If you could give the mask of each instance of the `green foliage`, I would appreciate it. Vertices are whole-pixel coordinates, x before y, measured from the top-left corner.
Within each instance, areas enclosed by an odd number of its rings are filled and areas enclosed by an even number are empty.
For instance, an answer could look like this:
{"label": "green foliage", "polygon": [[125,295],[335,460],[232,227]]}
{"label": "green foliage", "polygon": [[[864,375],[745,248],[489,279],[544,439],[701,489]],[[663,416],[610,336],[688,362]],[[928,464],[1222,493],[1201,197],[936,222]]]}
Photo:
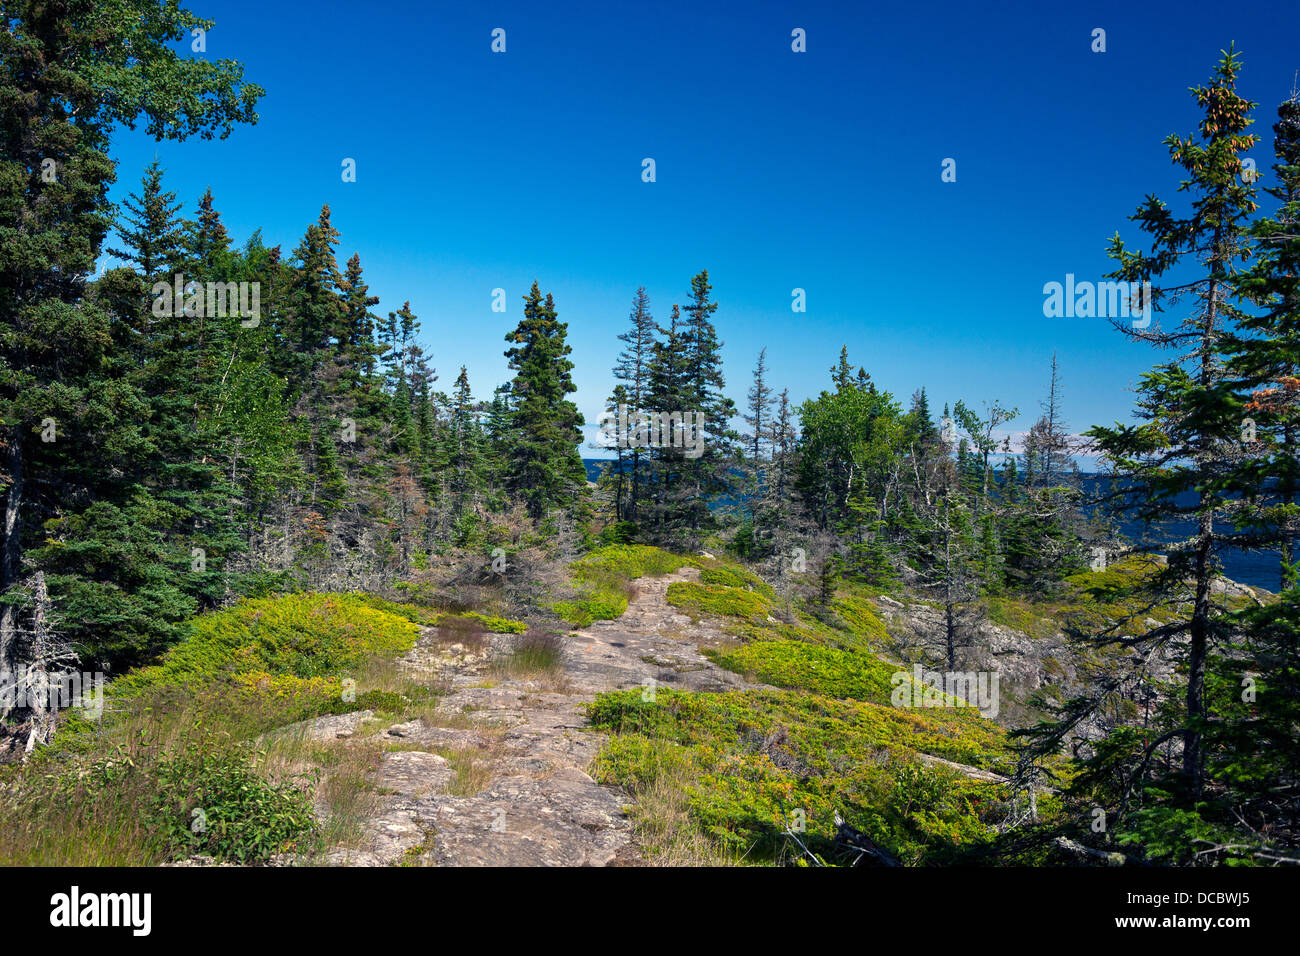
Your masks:
{"label": "green foliage", "polygon": [[511,634],[523,634],[527,629],[527,624],[522,621],[482,614],[475,612],[468,612],[455,616],[476,622],[486,630],[494,633]]}
{"label": "green foliage", "polygon": [[639,532],[637,525],[629,521],[616,521],[608,524],[601,529],[599,536],[601,543],[605,545],[630,545],[634,543]]}
{"label": "green foliage", "polygon": [[770,601],[777,599],[774,590],[756,574],[740,566],[717,563],[706,563],[701,566],[700,582],[707,585],[719,585],[753,591]]}
{"label": "green foliage", "polygon": [[508,673],[528,675],[544,672],[554,672],[559,668],[563,657],[562,639],[557,633],[533,630],[526,633],[515,641],[505,662],[505,668]]}
{"label": "green foliage", "polygon": [[65,750],[58,760],[40,760],[14,779],[0,801],[0,859],[6,863],[45,864],[154,865],[203,853],[223,862],[254,864],[267,862],[274,854],[300,848],[316,834],[310,796],[291,782],[272,783],[255,767],[259,755],[197,722],[175,730],[181,740],[174,746],[162,745],[140,728],[130,741],[80,757]]}
{"label": "green foliage", "polygon": [[574,600],[559,601],[551,605],[552,611],[564,621],[574,627],[585,627],[597,620],[613,620],[621,616],[627,609],[627,597],[612,592]]}
{"label": "green foliage", "polygon": [[872,602],[850,582],[841,589],[839,594],[832,602],[831,607],[837,617],[845,623],[857,642],[865,646],[878,646],[889,637],[884,623]]}
{"label": "green foliage", "polygon": [[734,617],[753,623],[762,623],[770,617],[773,607],[771,600],[756,592],[718,584],[705,584],[689,582],[675,582],[668,587],[666,596],[669,604],[681,609],[696,618],[707,616]]}
{"label": "green foliage", "polygon": [[800,689],[826,697],[846,698],[888,705],[892,689],[891,677],[899,668],[871,655],[797,641],[766,641],[747,644],[733,650],[704,652],[718,665],[741,674],[750,675],[757,681],[785,688]]}
{"label": "green foliage", "polygon": [[297,594],[264,599],[245,600],[229,610],[202,615],[193,622],[189,636],[169,652],[159,664],[133,672],[111,683],[109,691],[111,697],[130,697],[148,688],[172,686],[190,689],[212,682],[232,682],[241,686],[279,691],[300,688],[326,699],[337,697],[340,680],[374,655],[393,657],[413,647],[420,628],[410,620],[372,606],[373,599],[357,595]]}
{"label": "green foliage", "polygon": [[[1241,262],[1252,257],[1249,218],[1257,210],[1256,187],[1239,173],[1257,138],[1250,130],[1254,105],[1236,92],[1241,55],[1233,48],[1223,52],[1208,83],[1190,90],[1203,115],[1196,133],[1169,135],[1163,143],[1182,175],[1176,190],[1188,200],[1181,216],[1149,191],[1131,218],[1148,237],[1150,250],[1133,249],[1116,233],[1107,252],[1117,267],[1107,278],[1152,284],[1148,307],[1164,311],[1163,328],[1143,337],[1174,353],[1143,376],[1137,390],[1136,423],[1094,427],[1086,433],[1121,478],[1117,504],[1131,516],[1147,522],[1188,521],[1196,528],[1185,546],[1169,549],[1167,566],[1153,577],[1164,598],[1191,585],[1191,600],[1179,609],[1173,625],[1145,627],[1126,639],[1138,654],[1148,654],[1167,644],[1172,631],[1186,642],[1181,708],[1165,707],[1158,713],[1154,728],[1181,736],[1181,783],[1170,788],[1170,799],[1157,800],[1171,822],[1196,809],[1204,793],[1207,753],[1203,731],[1215,718],[1205,694],[1209,652],[1228,623],[1212,598],[1212,583],[1218,572],[1216,553],[1225,546],[1226,531],[1235,523],[1250,523],[1261,474],[1242,473],[1241,461],[1253,457],[1241,444],[1246,399],[1217,356],[1239,323],[1247,321],[1243,288],[1234,277]],[[1121,779],[1138,772],[1132,753],[1109,767]],[[1074,706],[1075,719],[1089,710]]]}
{"label": "green foliage", "polygon": [[618,544],[599,548],[575,562],[570,567],[574,579],[580,581],[596,577],[602,573],[609,573],[628,581],[640,576],[661,576],[673,572],[690,563],[692,559],[670,553],[659,548],[645,545]]}
{"label": "green foliage", "polygon": [[525,299],[524,317],[517,328],[505,337],[513,345],[505,354],[513,371],[512,392],[520,397],[511,419],[512,428],[508,452],[509,486],[525,499],[532,518],[541,520],[552,508],[570,506],[586,488],[586,473],[578,452],[583,418],[567,395],[577,390],[570,375],[574,364],[566,357],[572,352],[566,340],[567,324],[559,321],[551,294],[542,295],[536,281]]}
{"label": "green foliage", "polygon": [[824,853],[835,830],[833,817],[837,812],[908,864],[939,862],[979,846],[991,837],[990,823],[998,805],[996,788],[962,781],[947,770],[917,764],[916,750],[1005,770],[1011,759],[1000,732],[988,722],[955,717],[951,712],[918,713],[852,701],[838,701],[804,693],[760,692],[697,694],[659,690],[654,701],[644,701],[640,690],[601,695],[588,709],[593,724],[615,735],[595,763],[598,779],[636,789],[657,775],[666,759],[689,767],[688,803],[692,819],[711,840],[759,860],[777,857],[790,848],[782,834],[800,809],[807,819],[806,843]]}
{"label": "green foliage", "polygon": [[309,796],[291,784],[272,784],[249,765],[249,755],[241,749],[191,745],[185,752],[161,762],[152,770],[152,785],[156,790],[152,827],[165,842],[169,856],[207,854],[219,861],[252,864],[267,862],[274,854],[289,849],[312,833],[315,823]]}
{"label": "green foliage", "polygon": [[596,620],[612,620],[622,615],[627,610],[630,582],[640,576],[659,576],[670,573],[689,563],[689,559],[646,545],[615,544],[599,548],[570,565],[570,576],[579,596],[571,600],[562,600],[551,605],[552,611],[571,626],[584,627]]}

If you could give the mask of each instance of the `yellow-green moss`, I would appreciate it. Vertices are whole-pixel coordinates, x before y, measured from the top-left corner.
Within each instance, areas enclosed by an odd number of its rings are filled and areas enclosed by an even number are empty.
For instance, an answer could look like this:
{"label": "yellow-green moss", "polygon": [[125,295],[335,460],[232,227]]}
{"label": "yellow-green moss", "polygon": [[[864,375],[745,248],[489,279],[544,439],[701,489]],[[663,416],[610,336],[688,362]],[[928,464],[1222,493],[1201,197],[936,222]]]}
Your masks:
{"label": "yellow-green moss", "polygon": [[997,770],[1007,770],[1013,762],[1002,731],[989,722],[948,711],[918,712],[786,691],[756,691],[701,694],[660,690],[650,702],[637,690],[602,695],[588,708],[593,724],[615,735],[595,763],[598,778],[631,789],[650,785],[669,754],[677,769],[688,767],[690,814],[704,835],[726,849],[748,853],[751,860],[769,859],[791,848],[782,831],[799,818],[807,825],[803,840],[817,853],[827,850],[835,831],[835,813],[869,834],[905,863],[939,862],[993,838],[990,825],[1000,811],[998,787],[970,782],[946,769],[926,765],[916,757],[917,750]]}
{"label": "yellow-green moss", "polygon": [[748,569],[735,565],[710,562],[701,566],[700,581],[704,584],[712,584],[752,591],[756,592],[771,601],[775,600],[776,596],[772,587]]}
{"label": "yellow-green moss", "polygon": [[772,601],[759,592],[724,585],[687,582],[675,582],[668,587],[666,597],[669,604],[679,608],[696,618],[705,616],[734,617],[757,623],[766,621],[773,609]]}
{"label": "yellow-green moss", "polygon": [[673,554],[651,546],[616,544],[597,549],[570,565],[569,571],[573,585],[579,596],[573,599],[555,602],[550,609],[571,626],[584,627],[597,620],[618,618],[626,611],[631,581],[640,576],[662,576],[692,562],[690,558]]}
{"label": "yellow-green moss", "polygon": [[891,677],[899,668],[869,654],[795,641],[766,641],[747,644],[727,651],[704,651],[719,666],[753,677],[756,681],[786,688],[801,689],[829,697],[854,699],[889,705],[892,688]]}
{"label": "yellow-green moss", "polygon": [[372,655],[396,657],[413,646],[420,629],[412,620],[377,608],[361,595],[304,593],[242,601],[232,608],[199,616],[192,622],[190,634],[164,656],[160,663],[123,676],[110,685],[113,696],[130,695],[147,687],[174,685],[188,687],[257,672],[275,676],[338,678],[346,671],[357,667]]}

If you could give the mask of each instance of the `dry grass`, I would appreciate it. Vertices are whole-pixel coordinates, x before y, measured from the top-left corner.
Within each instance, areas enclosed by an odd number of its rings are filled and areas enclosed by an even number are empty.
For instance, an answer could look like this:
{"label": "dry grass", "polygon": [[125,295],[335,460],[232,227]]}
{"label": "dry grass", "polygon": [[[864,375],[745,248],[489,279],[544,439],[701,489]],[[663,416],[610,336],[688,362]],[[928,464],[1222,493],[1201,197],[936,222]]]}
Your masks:
{"label": "dry grass", "polygon": [[[247,697],[236,700],[217,692],[185,693],[176,688],[151,689],[129,705],[116,710],[84,752],[65,752],[56,760],[43,760],[39,755],[31,764],[0,767],[0,865],[69,866],[155,866],[167,856],[149,824],[158,817],[156,784],[148,773],[139,771],[178,757],[199,742],[206,750],[225,750],[285,721],[282,701]],[[279,767],[279,780],[293,779],[288,760]]]}
{"label": "dry grass", "polygon": [[360,845],[365,823],[376,812],[379,794],[373,783],[384,749],[378,741],[358,735],[348,739],[321,740],[311,738],[304,727],[296,727],[268,736],[259,754],[258,770],[270,780],[314,780],[313,794],[318,825],[317,842],[320,853],[338,847],[355,847]]}
{"label": "dry grass", "polygon": [[665,755],[657,764],[652,775],[643,779],[632,790],[634,805],[628,809],[638,842],[649,865],[671,867],[694,866],[735,866],[742,862],[740,858],[720,848],[700,831],[690,814],[688,790],[695,781],[695,775],[688,761],[666,745],[661,751]]}
{"label": "dry grass", "polygon": [[109,801],[83,785],[75,787],[63,797],[58,813],[26,813],[19,798],[40,798],[37,788],[21,783],[11,771],[4,776],[13,778],[0,783],[0,864],[7,866],[153,866],[163,861],[163,852],[152,841],[145,822],[155,794],[144,779],[137,778],[118,787]]}
{"label": "dry grass", "polygon": [[471,618],[450,616],[443,619],[434,630],[435,640],[442,646],[460,644],[469,652],[477,655],[482,654],[490,647],[490,636],[480,623]]}
{"label": "dry grass", "polygon": [[497,661],[494,670],[502,677],[547,678],[556,683],[563,674],[563,635],[531,627],[527,632],[516,637],[509,651]]}
{"label": "dry grass", "polygon": [[[165,854],[149,824],[157,815],[157,791],[148,774],[124,772],[131,767],[152,767],[181,754],[199,740],[204,750],[232,747],[241,741],[253,742],[253,767],[271,783],[289,782],[312,793],[319,827],[314,849],[356,845],[376,802],[373,780],[383,750],[379,743],[362,739],[319,741],[307,735],[308,724],[289,724],[292,704],[273,698],[165,687],[152,689],[114,712],[85,754],[63,753],[58,760],[0,768],[0,865],[151,866],[163,862]],[[468,724],[465,718],[435,714],[439,688],[415,680],[396,661],[374,659],[355,672],[358,695],[373,690],[406,697],[398,712],[386,713],[371,722],[375,728],[420,716],[438,724]],[[110,758],[124,769],[106,786],[105,770],[86,771]]]}
{"label": "dry grass", "polygon": [[447,759],[455,774],[447,789],[448,794],[460,797],[474,797],[488,788],[493,776],[494,761],[484,756],[484,752],[475,748],[452,749],[441,748],[434,751]]}

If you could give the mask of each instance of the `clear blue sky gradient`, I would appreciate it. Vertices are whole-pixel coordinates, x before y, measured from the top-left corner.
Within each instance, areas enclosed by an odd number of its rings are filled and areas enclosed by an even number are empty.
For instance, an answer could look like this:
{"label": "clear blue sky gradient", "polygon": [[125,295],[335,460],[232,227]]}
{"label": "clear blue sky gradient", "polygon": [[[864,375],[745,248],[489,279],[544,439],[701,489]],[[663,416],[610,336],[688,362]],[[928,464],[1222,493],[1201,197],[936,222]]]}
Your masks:
{"label": "clear blue sky gradient", "polygon": [[[1132,384],[1157,356],[1094,318],[1044,319],[1042,285],[1070,274],[1096,281],[1110,268],[1105,241],[1117,230],[1133,243],[1142,238],[1127,218],[1147,192],[1176,203],[1178,175],[1161,141],[1169,132],[1191,133],[1199,117],[1187,87],[1207,80],[1221,50],[1234,41],[1245,57],[1240,91],[1259,103],[1257,164],[1271,182],[1271,125],[1300,65],[1300,4],[1175,2],[972,4],[622,3],[250,2],[191,0],[194,12],[218,21],[207,37],[207,58],[236,58],[265,90],[258,126],[238,129],[228,140],[159,144],[126,130],[115,141],[120,202],[156,154],[189,214],[206,185],[239,244],[256,228],[288,255],[326,201],[342,234],[339,263],[357,251],[383,314],[409,299],[424,325],[422,341],[447,389],[464,363],[477,396],[508,379],[503,337],[521,317],[520,299],[535,277],[554,296],[573,348],[577,401],[593,432],[636,286],[646,285],[656,319],[687,299],[691,275],[707,267],[715,290],[729,393],[742,403],[756,353],[767,346],[772,383],[801,401],[824,388],[840,347],[903,401],[925,384],[936,415],[946,401],[998,399],[1022,410],[1011,431],[1029,428],[1044,393],[1053,350],[1061,361],[1068,424],[1075,430],[1129,416]],[[491,289],[506,289],[510,312],[491,312]],[[507,53],[491,53],[491,30],[507,30]],[[1107,53],[1090,52],[1095,27],[1107,30]],[[807,53],[790,51],[795,26],[807,31]],[[806,289],[807,313],[791,312],[793,288]],[[640,180],[644,157],[657,161],[657,183]],[[357,160],[357,182],[341,181],[343,158]],[[940,181],[945,157],[957,160],[957,182]]]}

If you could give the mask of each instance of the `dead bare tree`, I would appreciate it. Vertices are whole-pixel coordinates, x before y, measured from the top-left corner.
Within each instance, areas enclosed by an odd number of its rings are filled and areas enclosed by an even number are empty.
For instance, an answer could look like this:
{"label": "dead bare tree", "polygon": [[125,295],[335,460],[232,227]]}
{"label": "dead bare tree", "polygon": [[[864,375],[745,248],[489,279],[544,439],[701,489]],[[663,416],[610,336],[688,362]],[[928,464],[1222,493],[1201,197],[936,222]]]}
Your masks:
{"label": "dead bare tree", "polygon": [[[3,676],[5,693],[0,696],[0,716],[18,715],[20,728],[26,731],[23,760],[53,736],[61,703],[74,703],[61,693],[63,686],[71,688],[76,684],[68,679],[78,665],[78,659],[69,642],[57,633],[51,623],[52,606],[43,572],[37,571],[14,596],[21,598],[6,605],[12,609],[13,635],[6,660],[0,662],[0,672]],[[30,627],[19,627],[16,622],[24,608],[30,615]]]}

